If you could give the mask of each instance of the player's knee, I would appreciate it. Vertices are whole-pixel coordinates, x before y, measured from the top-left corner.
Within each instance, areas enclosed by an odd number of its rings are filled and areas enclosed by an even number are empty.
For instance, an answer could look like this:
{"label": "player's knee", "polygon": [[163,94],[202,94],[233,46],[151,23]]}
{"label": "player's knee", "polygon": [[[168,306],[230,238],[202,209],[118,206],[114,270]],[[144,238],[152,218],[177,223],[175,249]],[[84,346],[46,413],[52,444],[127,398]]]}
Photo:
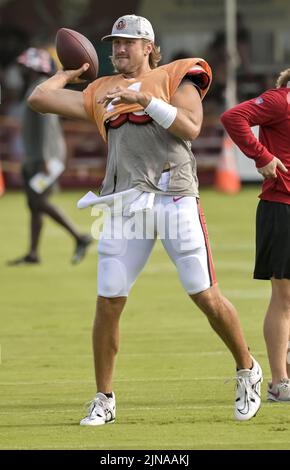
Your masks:
{"label": "player's knee", "polygon": [[178,271],[179,277],[183,286],[187,293],[191,295],[199,293],[208,289],[211,285],[211,281],[207,265],[203,260],[198,254],[192,254],[180,258],[176,260],[176,266]]}
{"label": "player's knee", "polygon": [[209,319],[218,318],[224,310],[225,300],[221,293],[216,285],[203,291],[191,296],[192,299],[202,312],[206,314]]}
{"label": "player's knee", "polygon": [[127,279],[127,274],[125,265],[117,258],[109,257],[100,260],[98,270],[98,295],[109,298],[112,297],[128,296],[129,289]]}

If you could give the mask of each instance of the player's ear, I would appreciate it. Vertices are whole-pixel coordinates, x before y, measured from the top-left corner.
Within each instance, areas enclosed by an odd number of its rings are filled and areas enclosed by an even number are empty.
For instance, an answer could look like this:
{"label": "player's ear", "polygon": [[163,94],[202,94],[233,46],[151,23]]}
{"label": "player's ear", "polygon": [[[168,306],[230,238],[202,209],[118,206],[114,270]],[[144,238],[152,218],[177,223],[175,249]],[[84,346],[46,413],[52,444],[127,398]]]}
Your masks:
{"label": "player's ear", "polygon": [[152,53],[153,47],[153,43],[151,41],[147,41],[146,39],[144,50],[144,54],[146,55],[150,55],[151,51]]}

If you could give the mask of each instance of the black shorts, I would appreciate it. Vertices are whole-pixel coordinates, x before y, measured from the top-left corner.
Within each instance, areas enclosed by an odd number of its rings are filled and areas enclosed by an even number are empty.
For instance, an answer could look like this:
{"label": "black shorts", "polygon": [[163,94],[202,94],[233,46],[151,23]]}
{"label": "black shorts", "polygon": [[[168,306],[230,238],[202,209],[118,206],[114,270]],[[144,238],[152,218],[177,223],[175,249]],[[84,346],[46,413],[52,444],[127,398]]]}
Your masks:
{"label": "black shorts", "polygon": [[254,279],[269,279],[273,277],[277,279],[290,279],[290,205],[282,203],[262,200],[258,203],[256,218],[256,257],[254,275]]}

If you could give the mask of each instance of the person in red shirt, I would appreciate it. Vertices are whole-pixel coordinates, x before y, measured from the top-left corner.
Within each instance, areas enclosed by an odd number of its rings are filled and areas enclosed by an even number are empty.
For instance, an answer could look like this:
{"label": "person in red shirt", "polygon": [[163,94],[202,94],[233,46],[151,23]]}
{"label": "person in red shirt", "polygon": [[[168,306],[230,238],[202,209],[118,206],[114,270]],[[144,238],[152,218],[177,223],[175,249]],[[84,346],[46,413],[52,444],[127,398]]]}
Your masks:
{"label": "person in red shirt", "polygon": [[[267,90],[258,97],[244,102],[230,109],[221,115],[221,120],[225,128],[232,139],[246,156],[254,160],[258,171],[264,179],[256,216],[256,255],[254,275],[254,279],[271,279],[272,293],[269,306],[264,321],[264,334],[272,376],[272,381],[268,385],[268,400],[281,402],[290,401],[290,369],[289,352],[290,344],[289,340],[290,328],[290,170],[290,68],[281,72],[276,84],[276,88]],[[250,128],[256,125],[260,126],[259,140],[255,137]]]}

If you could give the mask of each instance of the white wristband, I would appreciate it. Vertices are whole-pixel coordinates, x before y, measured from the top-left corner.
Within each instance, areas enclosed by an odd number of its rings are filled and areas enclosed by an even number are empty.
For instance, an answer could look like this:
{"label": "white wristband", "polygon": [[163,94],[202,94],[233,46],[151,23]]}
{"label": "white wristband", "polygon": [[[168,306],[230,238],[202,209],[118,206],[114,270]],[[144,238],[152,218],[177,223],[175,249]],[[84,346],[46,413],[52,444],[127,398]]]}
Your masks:
{"label": "white wristband", "polygon": [[175,119],[177,114],[177,108],[173,106],[158,98],[152,97],[152,98],[148,106],[144,110],[146,114],[147,114],[155,121],[161,126],[166,129],[167,129],[171,126]]}

